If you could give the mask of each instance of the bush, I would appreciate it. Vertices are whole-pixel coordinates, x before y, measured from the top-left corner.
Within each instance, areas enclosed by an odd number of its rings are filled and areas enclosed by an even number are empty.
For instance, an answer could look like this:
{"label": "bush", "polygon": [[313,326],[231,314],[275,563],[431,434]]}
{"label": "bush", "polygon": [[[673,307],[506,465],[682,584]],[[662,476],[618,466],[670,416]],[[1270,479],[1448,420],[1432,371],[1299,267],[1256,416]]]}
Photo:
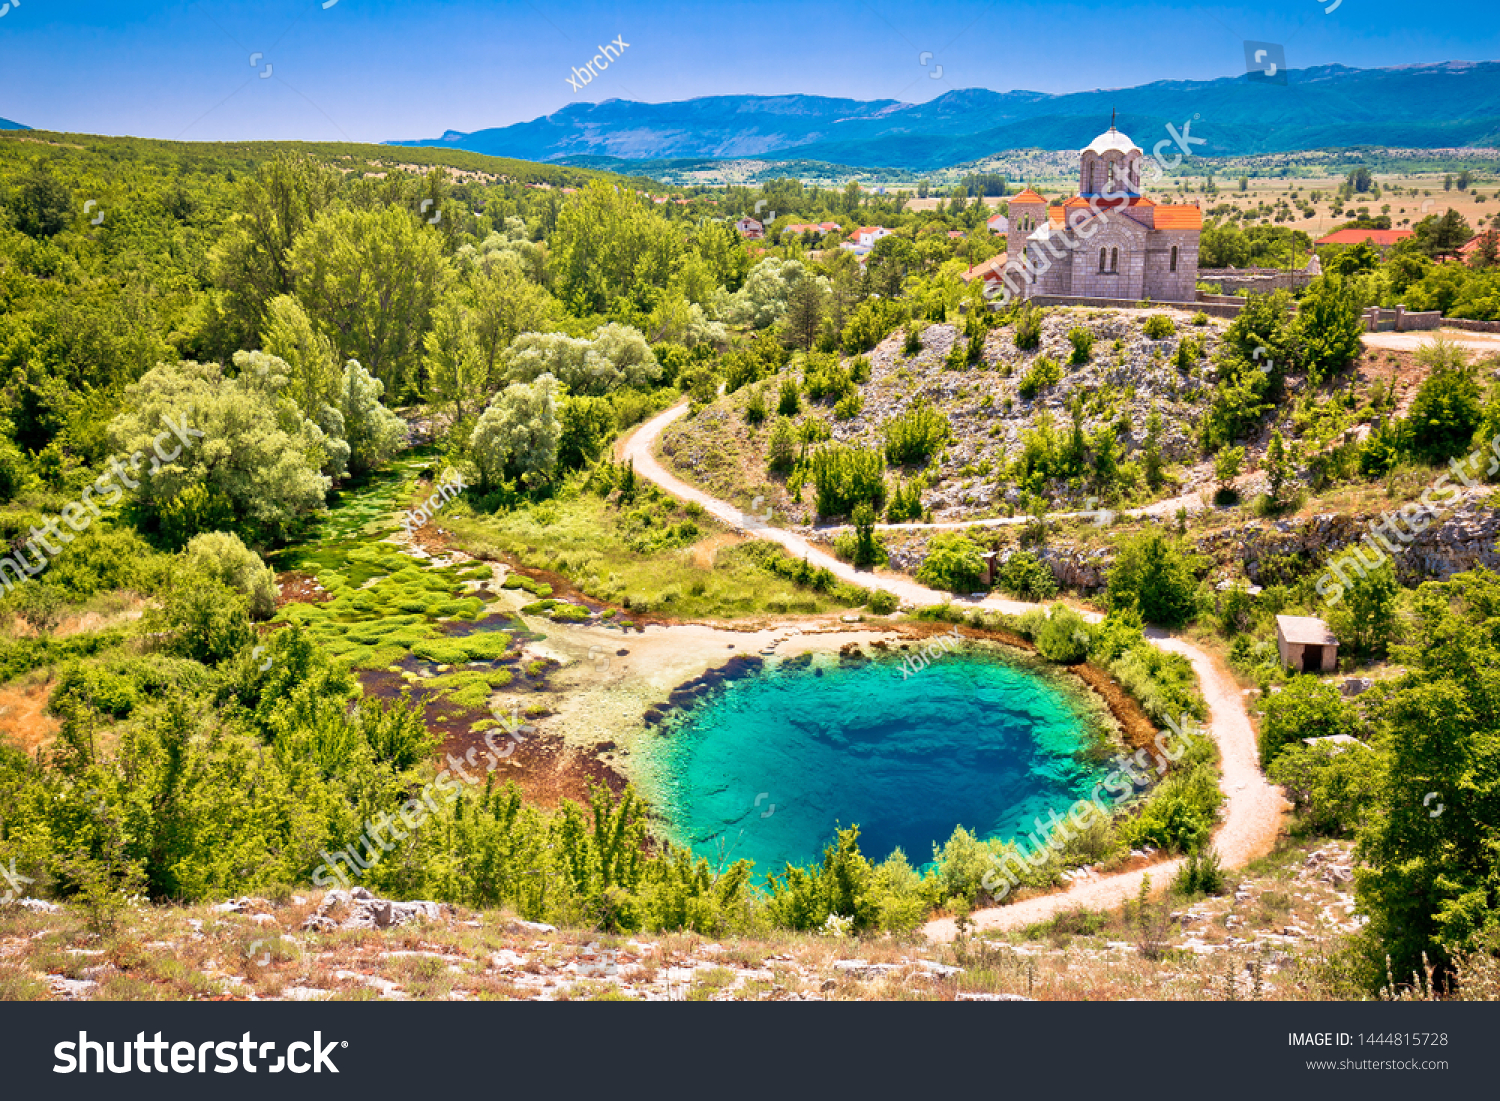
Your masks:
{"label": "bush", "polygon": [[863,406],[862,396],[858,390],[852,389],[836,402],[833,412],[835,418],[841,420],[849,420],[859,415]]}
{"label": "bush", "polygon": [[1023,350],[1033,350],[1040,346],[1042,333],[1042,312],[1027,304],[1022,309],[1016,321],[1014,341],[1016,348]]}
{"label": "bush", "polygon": [[785,471],[790,469],[796,461],[798,453],[797,432],[792,422],[784,416],[778,416],[771,429],[767,445],[767,460],[769,468],[774,471]]}
{"label": "bush", "polygon": [[1207,314],[1200,310],[1194,314],[1191,320],[1191,325],[1199,327],[1203,327],[1208,325],[1210,320]]}
{"label": "bush", "polygon": [[250,645],[255,637],[246,600],[240,594],[213,578],[190,577],[172,586],[168,591],[162,608],[148,615],[147,622],[164,640],[165,648],[175,654],[212,666],[228,660]]}
{"label": "bush", "polygon": [[932,587],[963,593],[976,591],[983,582],[985,566],[979,547],[962,532],[938,532],[929,542],[927,555],[916,574],[917,580]]}
{"label": "bush", "polygon": [[1358,729],[1357,712],[1332,684],[1310,675],[1294,675],[1281,690],[1265,697],[1259,740],[1261,768],[1269,769],[1285,748],[1300,743],[1302,739],[1356,734]]}
{"label": "bush", "polygon": [[767,414],[767,410],[764,393],[760,387],[756,386],[751,391],[746,406],[744,417],[747,424],[757,426],[765,421]]}
{"label": "bush", "polygon": [[1370,747],[1322,743],[1317,745],[1293,744],[1283,746],[1267,772],[1268,779],[1284,788],[1303,826],[1313,833],[1330,836],[1350,835],[1360,826],[1376,803],[1379,792],[1380,754]]}
{"label": "bush", "polygon": [[882,427],[887,461],[894,465],[925,463],[950,439],[951,431],[947,415],[919,401],[906,412],[886,422]]}
{"label": "bush", "polygon": [[1042,390],[1060,381],[1062,377],[1061,366],[1049,357],[1042,355],[1023,377],[1018,386],[1018,392],[1023,399],[1032,400]]}
{"label": "bush", "polygon": [[800,410],[799,392],[796,382],[790,378],[783,378],[780,387],[777,411],[779,416],[786,417],[796,416]]}
{"label": "bush", "polygon": [[250,613],[254,619],[268,619],[274,614],[278,592],[273,571],[234,534],[221,532],[199,534],[192,538],[183,554],[183,566],[189,579],[206,578],[216,581],[237,592],[246,599]]}
{"label": "bush", "polygon": [[871,613],[877,615],[889,615],[895,612],[899,606],[899,599],[895,594],[883,589],[873,589],[868,602],[868,608]]}
{"label": "bush", "polygon": [[898,523],[921,520],[923,513],[923,508],[919,486],[916,481],[898,482],[890,500],[886,515],[887,522]]}
{"label": "bush", "polygon": [[1056,604],[1034,635],[1033,640],[1042,656],[1055,663],[1070,664],[1084,660],[1091,647],[1092,635],[1088,624],[1079,613],[1063,604]]}
{"label": "bush", "polygon": [[1205,850],[1192,849],[1173,882],[1172,889],[1174,893],[1190,897],[1202,894],[1214,895],[1223,894],[1226,882],[1219,854],[1211,846]]}
{"label": "bush", "polygon": [[1089,362],[1094,342],[1094,334],[1088,329],[1081,326],[1076,326],[1069,330],[1067,337],[1072,347],[1070,362],[1074,365],[1083,365]]}
{"label": "bush", "polygon": [[884,465],[880,453],[871,449],[834,445],[814,451],[809,464],[817,495],[816,509],[820,516],[846,516],[857,504],[868,503],[875,509],[884,508],[885,501]]}
{"label": "bush", "polygon": [[1039,602],[1050,598],[1057,593],[1056,579],[1050,567],[1029,551],[1017,551],[1011,553],[999,567],[996,574],[997,585],[1003,590],[1023,599]]}
{"label": "bush", "polygon": [[920,353],[922,349],[921,337],[925,327],[914,323],[906,326],[902,352],[906,356],[914,356]]}
{"label": "bush", "polygon": [[1160,531],[1148,531],[1122,544],[1108,578],[1108,598],[1111,609],[1133,608],[1148,622],[1170,627],[1183,626],[1195,617],[1196,583],[1188,557]]}
{"label": "bush", "polygon": [[[1172,335],[1175,331],[1175,327],[1170,319],[1164,314],[1154,314],[1146,319],[1143,329],[1144,335],[1154,340],[1163,339]],[[1206,315],[1199,315],[1204,316],[1206,324]]]}

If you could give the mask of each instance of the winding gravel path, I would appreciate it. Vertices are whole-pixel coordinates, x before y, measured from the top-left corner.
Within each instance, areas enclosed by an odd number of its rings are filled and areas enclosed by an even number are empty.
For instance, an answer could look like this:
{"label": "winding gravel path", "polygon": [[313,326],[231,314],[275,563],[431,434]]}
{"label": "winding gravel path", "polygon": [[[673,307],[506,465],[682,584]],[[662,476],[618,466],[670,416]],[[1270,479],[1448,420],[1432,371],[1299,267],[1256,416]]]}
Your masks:
{"label": "winding gravel path", "polygon": [[[1165,632],[1150,630],[1146,634],[1158,648],[1184,655],[1192,664],[1210,712],[1206,729],[1221,751],[1221,786],[1226,796],[1223,818],[1213,842],[1227,868],[1239,867],[1271,850],[1279,830],[1284,801],[1281,789],[1267,782],[1259,768],[1255,736],[1238,683],[1205,652]],[[778,542],[790,552],[856,585],[890,591],[906,604],[933,604],[950,598],[950,594],[928,588],[901,573],[855,569],[795,533],[757,523],[738,508],[682,481],[663,468],[653,451],[662,431],[688,411],[684,402],[653,417],[616,445],[618,459],[632,461],[635,472],[680,500],[696,502],[721,521],[750,534]],[[1137,894],[1142,878],[1149,873],[1158,887],[1173,876],[1181,862],[1180,858],[1143,868],[1079,881],[1067,889],[1008,905],[976,911],[971,918],[978,929],[1015,929],[1046,920],[1062,911],[1079,908],[1099,909],[1114,906]],[[1020,615],[1036,605],[992,595],[980,600],[955,600],[962,604]],[[947,941],[957,933],[950,918],[929,922],[925,930],[930,940]],[[1085,617],[1097,622],[1100,613],[1085,611]]]}

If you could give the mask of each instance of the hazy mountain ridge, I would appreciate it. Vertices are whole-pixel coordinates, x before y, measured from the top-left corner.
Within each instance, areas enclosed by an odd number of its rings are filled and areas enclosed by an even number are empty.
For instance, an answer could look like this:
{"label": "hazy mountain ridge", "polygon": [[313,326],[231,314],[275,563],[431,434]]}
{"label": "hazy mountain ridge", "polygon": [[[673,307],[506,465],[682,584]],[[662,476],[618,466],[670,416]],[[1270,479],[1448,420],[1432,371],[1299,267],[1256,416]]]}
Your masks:
{"label": "hazy mountain ridge", "polygon": [[1424,147],[1483,145],[1500,140],[1500,62],[1451,62],[1365,70],[1336,65],[1288,71],[1286,85],[1254,81],[1245,75],[1206,81],[1161,81],[1126,89],[1100,89],[1058,95],[1022,90],[1000,92],[979,88],[954,90],[923,104],[842,99],[804,95],[730,95],[659,104],[619,100],[570,104],[551,115],[510,126],[391,144],[441,146],[541,161],[578,157],[609,157],[627,161],[689,158],[796,157],[866,167],[929,169],[978,159],[1008,149],[1082,147],[1119,111],[1119,126],[1148,147],[1189,123],[1196,153],[1219,156],[1285,152],[1333,146],[1399,144]]}

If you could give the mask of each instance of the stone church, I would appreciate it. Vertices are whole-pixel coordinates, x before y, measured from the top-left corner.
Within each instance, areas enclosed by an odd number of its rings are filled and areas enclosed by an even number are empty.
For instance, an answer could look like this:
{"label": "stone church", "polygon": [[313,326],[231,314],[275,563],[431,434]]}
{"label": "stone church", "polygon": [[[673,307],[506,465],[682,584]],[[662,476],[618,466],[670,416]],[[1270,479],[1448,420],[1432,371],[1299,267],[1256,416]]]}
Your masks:
{"label": "stone church", "polygon": [[1030,187],[1009,200],[1008,271],[1016,275],[1015,297],[1055,296],[1162,302],[1194,301],[1202,218],[1201,208],[1193,204],[1159,204],[1144,195],[1141,186],[1142,150],[1113,126],[1081,152],[1079,194],[1053,207]]}

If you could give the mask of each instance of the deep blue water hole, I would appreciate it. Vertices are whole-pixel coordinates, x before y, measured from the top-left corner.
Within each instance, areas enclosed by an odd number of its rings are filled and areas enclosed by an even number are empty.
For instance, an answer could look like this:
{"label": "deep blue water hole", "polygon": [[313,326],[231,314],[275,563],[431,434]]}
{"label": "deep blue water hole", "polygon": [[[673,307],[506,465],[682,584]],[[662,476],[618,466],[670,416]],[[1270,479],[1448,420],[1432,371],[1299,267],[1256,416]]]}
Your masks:
{"label": "deep blue water hole", "polygon": [[892,657],[854,663],[822,658],[816,666],[792,662],[776,664],[725,685],[692,709],[657,748],[652,797],[674,840],[713,860],[752,858],[758,880],[785,865],[816,862],[839,826],[860,825],[860,849],[874,861],[900,847],[916,867],[931,860],[932,850],[961,825],[983,837],[1015,838],[1030,831],[1033,816],[1062,812],[1092,787],[1096,771],[1079,751],[1092,744],[1096,716],[1079,688],[1025,660],[987,649],[949,652],[908,678]]}

